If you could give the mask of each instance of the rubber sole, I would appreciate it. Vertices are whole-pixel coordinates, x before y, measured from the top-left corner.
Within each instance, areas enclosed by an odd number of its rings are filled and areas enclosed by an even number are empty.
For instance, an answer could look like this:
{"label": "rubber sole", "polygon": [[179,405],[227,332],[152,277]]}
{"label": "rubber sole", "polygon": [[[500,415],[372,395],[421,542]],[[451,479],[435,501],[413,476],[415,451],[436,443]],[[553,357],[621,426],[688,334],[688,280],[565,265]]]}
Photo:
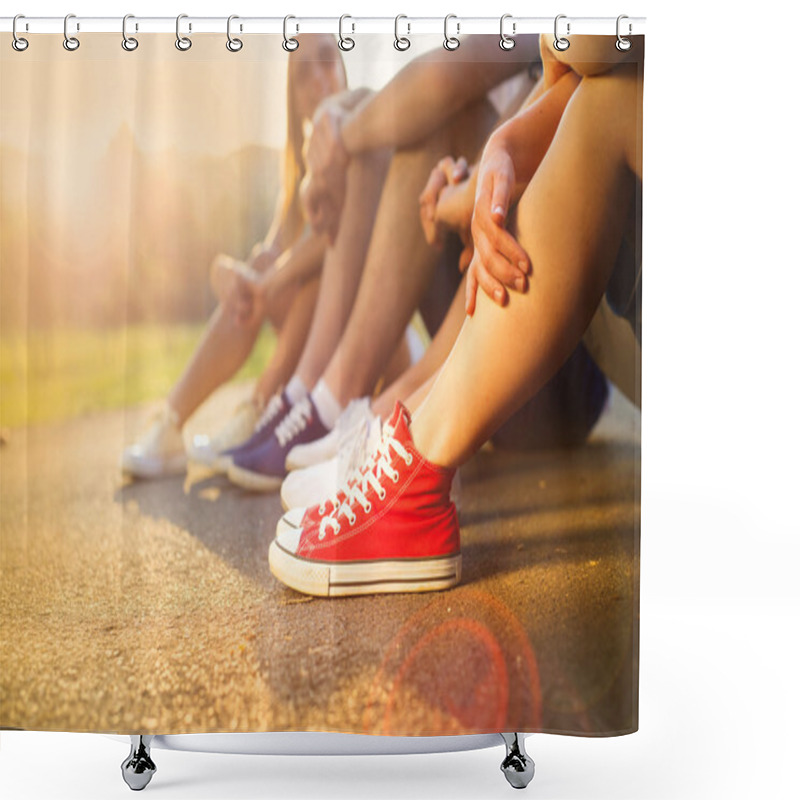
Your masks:
{"label": "rubber sole", "polygon": [[283,477],[263,475],[242,468],[232,463],[227,470],[227,475],[229,480],[236,485],[247,490],[257,492],[269,492],[276,491],[281,485]]}
{"label": "rubber sole", "polygon": [[181,454],[164,459],[137,460],[133,458],[126,459],[123,455],[120,467],[124,475],[139,479],[155,479],[167,477],[171,477],[185,473],[187,466],[187,455]]}
{"label": "rubber sole", "polygon": [[324,597],[363,595],[382,593],[398,593],[438,591],[450,588],[458,584],[461,577],[461,553],[452,556],[427,559],[401,559],[343,563],[309,560],[290,553],[274,539],[269,550],[269,567],[274,576],[289,587],[305,594]]}

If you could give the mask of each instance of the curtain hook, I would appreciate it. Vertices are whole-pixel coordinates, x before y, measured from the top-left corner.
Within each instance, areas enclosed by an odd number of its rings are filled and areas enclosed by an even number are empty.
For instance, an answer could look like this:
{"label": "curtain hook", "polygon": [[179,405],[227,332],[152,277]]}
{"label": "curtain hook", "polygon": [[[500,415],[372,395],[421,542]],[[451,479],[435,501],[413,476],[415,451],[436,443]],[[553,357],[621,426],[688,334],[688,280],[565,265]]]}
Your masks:
{"label": "curtain hook", "polygon": [[[228,17],[227,24],[227,37],[226,48],[231,52],[237,52],[241,50],[243,46],[242,40],[238,38],[232,38],[231,33],[231,22],[235,19],[239,19],[239,15],[232,15]],[[242,29],[240,25],[240,32]]]}
{"label": "curtain hook", "polygon": [[[192,45],[191,39],[186,36],[183,36],[180,31],[180,23],[182,19],[188,18],[188,14],[179,14],[176,19],[176,40],[175,45],[178,50],[182,51],[186,51],[190,49]],[[191,31],[191,23],[189,26],[189,31]]]}
{"label": "curtain hook", "polygon": [[[343,14],[339,20],[339,37],[338,46],[343,51],[349,51],[353,49],[355,45],[355,41],[350,37],[343,37],[343,23],[345,19],[353,19],[349,14]],[[356,31],[354,22],[352,25],[352,32]]]}
{"label": "curtain hook", "polygon": [[[67,51],[76,51],[80,45],[80,42],[77,37],[71,36],[68,33],[68,20],[76,18],[76,14],[67,14],[64,19],[64,37],[63,46]],[[79,24],[76,22],[76,30],[79,31]]]}
{"label": "curtain hook", "polygon": [[121,45],[124,50],[131,52],[137,49],[139,44],[137,39],[133,37],[129,37],[127,34],[127,20],[136,18],[131,14],[127,14],[123,17],[122,26],[122,41]]}
{"label": "curtain hook", "polygon": [[[457,50],[460,45],[460,41],[457,37],[457,35],[452,37],[448,35],[448,26],[451,19],[457,19],[456,14],[449,14],[445,17],[444,24],[444,37],[443,47],[449,51]],[[456,34],[460,33],[460,24],[457,20],[456,25]]]}
{"label": "curtain hook", "polygon": [[[410,39],[406,37],[399,37],[399,23],[400,19],[408,19],[406,15],[402,14],[395,17],[395,36],[394,47],[399,51],[404,51],[409,49],[411,45]],[[407,23],[408,32],[410,35],[410,24]]]}
{"label": "curtain hook", "polygon": [[21,52],[27,49],[29,43],[27,39],[19,37],[17,34],[17,21],[20,19],[25,19],[25,15],[19,14],[13,18],[12,29],[12,33],[13,37],[12,42],[12,46],[16,51]]}
{"label": "curtain hook", "polygon": [[[617,40],[615,45],[618,50],[622,52],[626,52],[631,48],[632,44],[629,39],[622,37],[620,30],[621,30],[621,20],[630,18],[626,15],[621,15],[617,18],[616,29]],[[629,21],[628,26],[628,34],[630,35],[632,31],[632,27]]]}
{"label": "curtain hook", "polygon": [[[554,42],[553,42],[555,49],[562,52],[568,49],[570,45],[569,40],[563,37],[560,37],[558,32],[559,20],[568,18],[565,14],[560,14],[555,17],[554,28]],[[566,35],[570,35],[570,23],[566,22]]]}
{"label": "curtain hook", "polygon": [[516,25],[512,20],[512,36],[508,36],[504,31],[504,24],[506,19],[512,19],[512,14],[503,14],[500,20],[500,37],[499,46],[502,50],[507,51],[511,50],[515,47],[516,41],[512,38],[516,31]]}
{"label": "curtain hook", "polygon": [[[282,44],[283,48],[288,52],[293,52],[299,48],[300,44],[298,40],[292,37],[288,37],[287,32],[287,25],[289,20],[294,20],[297,18],[291,15],[287,15],[284,19],[283,28],[283,36],[284,40]],[[298,33],[299,31],[299,26],[296,26]]]}

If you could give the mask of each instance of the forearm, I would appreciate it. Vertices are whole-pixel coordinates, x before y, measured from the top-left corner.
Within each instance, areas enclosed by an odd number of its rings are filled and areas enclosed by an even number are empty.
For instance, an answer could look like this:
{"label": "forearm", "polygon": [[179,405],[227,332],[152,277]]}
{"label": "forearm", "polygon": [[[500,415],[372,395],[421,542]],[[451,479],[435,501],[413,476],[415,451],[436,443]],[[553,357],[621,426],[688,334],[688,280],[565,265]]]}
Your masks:
{"label": "forearm", "polygon": [[631,37],[631,48],[621,52],[615,45],[617,40],[615,36],[578,35],[569,38],[570,45],[566,50],[560,51],[554,48],[552,36],[542,35],[540,42],[544,58],[550,57],[567,66],[581,76],[593,76],[605,73],[622,63],[638,60],[641,56],[641,37]]}
{"label": "forearm", "polygon": [[326,245],[324,237],[311,233],[307,233],[293,246],[282,254],[276,262],[275,268],[284,286],[293,283],[298,286],[304,283],[321,271]]}
{"label": "forearm", "polygon": [[519,36],[517,47],[498,58],[496,41],[492,37],[475,36],[464,39],[460,48],[444,58],[439,51],[424,54],[417,58],[395,76],[383,90],[364,101],[342,124],[341,135],[345,148],[351,156],[377,147],[402,147],[410,145],[439,129],[452,115],[486,94],[492,88],[521,70],[536,55],[535,37]]}
{"label": "forearm", "polygon": [[553,87],[539,96],[537,100],[496,130],[490,139],[486,149],[497,148],[505,150],[509,155],[514,165],[516,182],[512,200],[517,200],[529,183],[550,146],[568,102],[580,82],[580,78],[573,72],[569,72],[559,79]]}

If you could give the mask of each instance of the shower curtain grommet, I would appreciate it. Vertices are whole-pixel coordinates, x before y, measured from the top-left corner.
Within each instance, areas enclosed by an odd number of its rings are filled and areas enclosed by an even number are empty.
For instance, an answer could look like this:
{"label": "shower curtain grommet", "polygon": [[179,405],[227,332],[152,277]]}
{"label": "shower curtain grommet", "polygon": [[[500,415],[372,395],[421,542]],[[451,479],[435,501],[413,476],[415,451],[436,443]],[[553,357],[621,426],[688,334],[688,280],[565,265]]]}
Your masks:
{"label": "shower curtain grommet", "polygon": [[[227,37],[226,48],[231,52],[237,52],[241,51],[243,47],[243,43],[241,39],[231,36],[231,22],[235,19],[239,19],[239,15],[229,15],[227,23]],[[240,25],[240,33],[242,29]]]}
{"label": "shower curtain grommet", "polygon": [[[621,15],[617,17],[616,28],[616,32],[617,40],[614,46],[621,52],[626,52],[631,48],[632,44],[630,40],[622,36],[620,31],[621,25],[621,21],[630,18],[626,15]],[[630,34],[631,30],[631,26],[629,22],[628,27],[628,33]]]}
{"label": "shower curtain grommet", "polygon": [[[345,52],[348,52],[354,49],[355,45],[354,39],[350,37],[345,37],[343,34],[343,24],[346,19],[352,19],[352,16],[348,14],[343,14],[339,20],[339,28],[338,45],[341,50]],[[352,32],[356,31],[354,22],[352,25]]]}
{"label": "shower curtain grommet", "polygon": [[122,48],[128,52],[134,52],[138,47],[139,43],[137,39],[133,37],[129,37],[127,34],[127,20],[136,18],[132,14],[128,14],[123,17],[122,28],[122,40],[121,44]]}
{"label": "shower curtain grommet", "polygon": [[[183,52],[187,51],[192,47],[192,42],[190,38],[181,34],[180,27],[180,23],[182,19],[188,18],[188,14],[179,14],[176,19],[176,38],[175,45],[177,49]],[[189,25],[189,30],[191,33],[191,22]]]}
{"label": "shower curtain grommet", "polygon": [[[554,24],[554,38],[553,45],[555,49],[561,52],[565,51],[569,48],[570,44],[568,39],[559,35],[558,27],[560,19],[567,19],[566,15],[560,14],[555,17]],[[570,23],[566,22],[566,36],[570,36]]]}
{"label": "shower curtain grommet", "polygon": [[500,33],[499,46],[501,50],[508,51],[512,50],[516,46],[516,41],[512,38],[516,31],[516,25],[512,20],[512,35],[510,36],[504,32],[504,24],[506,19],[512,19],[512,14],[503,14],[500,20]]}
{"label": "shower curtain grommet", "polygon": [[[67,14],[64,19],[64,35],[63,48],[69,51],[73,52],[79,48],[80,42],[78,38],[74,36],[70,36],[68,33],[68,20],[77,16],[74,14]],[[79,24],[75,28],[79,30]]]}
{"label": "shower curtain grommet", "polygon": [[[409,49],[411,45],[410,39],[406,36],[402,38],[399,34],[399,21],[402,19],[407,19],[406,15],[402,14],[397,16],[396,15],[394,29],[395,33],[394,46],[396,50],[403,52]],[[410,33],[410,26],[407,22],[408,33]]]}
{"label": "shower curtain grommet", "polygon": [[[295,51],[299,48],[300,44],[298,40],[292,37],[289,37],[287,31],[287,25],[290,19],[295,21],[296,17],[292,15],[288,15],[284,17],[283,26],[283,39],[282,46],[284,50],[291,53]],[[299,25],[295,27],[299,32]]]}
{"label": "shower curtain grommet", "polygon": [[451,19],[456,19],[456,34],[460,33],[460,25],[455,14],[449,14],[445,17],[444,24],[444,37],[443,47],[449,51],[455,51],[460,45],[460,40],[455,36],[449,36],[448,31],[448,24]]}
{"label": "shower curtain grommet", "polygon": [[17,35],[17,20],[26,18],[24,15],[18,14],[13,18],[12,29],[12,46],[15,51],[22,52],[28,48],[29,44],[28,40]]}

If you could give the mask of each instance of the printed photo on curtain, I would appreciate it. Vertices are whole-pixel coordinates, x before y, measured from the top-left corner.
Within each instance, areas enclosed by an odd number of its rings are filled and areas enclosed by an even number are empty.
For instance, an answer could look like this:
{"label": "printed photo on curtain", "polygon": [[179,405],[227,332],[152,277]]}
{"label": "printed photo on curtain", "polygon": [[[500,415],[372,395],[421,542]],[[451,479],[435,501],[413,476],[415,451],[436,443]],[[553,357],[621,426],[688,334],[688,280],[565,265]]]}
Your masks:
{"label": "printed photo on curtain", "polygon": [[0,38],[0,525],[0,728],[142,734],[279,731],[325,731],[410,736],[520,731],[603,736],[630,733],[638,728],[638,693],[643,37],[571,36],[564,50],[551,35],[516,35],[514,48],[499,48],[497,35],[467,35],[450,51],[439,36],[417,35],[406,50],[384,35],[360,34],[351,50],[327,34],[243,36],[239,47],[221,34],[188,35],[189,47],[168,33],[139,35],[136,47],[111,34],[35,36],[23,51]]}

